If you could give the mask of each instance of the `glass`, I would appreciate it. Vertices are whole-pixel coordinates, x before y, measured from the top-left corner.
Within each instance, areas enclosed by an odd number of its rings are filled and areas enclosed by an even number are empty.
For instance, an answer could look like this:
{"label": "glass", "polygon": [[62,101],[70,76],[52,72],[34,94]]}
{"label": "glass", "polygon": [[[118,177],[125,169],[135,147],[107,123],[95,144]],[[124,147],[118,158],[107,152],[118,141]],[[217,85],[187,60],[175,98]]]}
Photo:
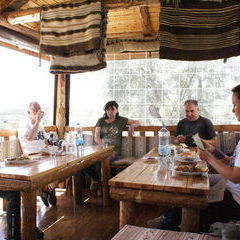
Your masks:
{"label": "glass", "polygon": [[75,149],[74,148],[74,144],[65,142],[65,143],[62,144],[61,148],[61,152],[67,154],[73,154]]}
{"label": "glass", "polygon": [[110,146],[110,140],[108,138],[104,138],[103,141],[103,147],[106,148],[109,146]]}
{"label": "glass", "polygon": [[49,149],[49,153],[51,158],[56,158],[57,153],[58,149],[58,147],[56,146],[49,146],[48,149]]}

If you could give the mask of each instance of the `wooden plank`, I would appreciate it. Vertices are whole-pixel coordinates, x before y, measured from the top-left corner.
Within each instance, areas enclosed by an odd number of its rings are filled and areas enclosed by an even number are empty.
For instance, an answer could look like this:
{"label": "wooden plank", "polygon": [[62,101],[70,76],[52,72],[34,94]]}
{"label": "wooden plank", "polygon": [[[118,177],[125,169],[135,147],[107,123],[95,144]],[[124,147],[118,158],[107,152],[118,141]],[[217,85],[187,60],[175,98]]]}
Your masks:
{"label": "wooden plank", "polygon": [[133,182],[144,170],[148,166],[142,164],[137,161],[127,168],[121,172],[113,178],[109,180],[109,184],[110,186],[125,187],[129,187],[133,188],[139,185]]}
{"label": "wooden plank", "polygon": [[33,31],[33,30],[26,27],[22,25],[12,25],[7,22],[5,18],[1,17],[0,18],[0,25],[7,28],[22,34],[31,38],[39,41],[40,37],[40,36],[39,32],[35,31]]}
{"label": "wooden plank", "polygon": [[[12,11],[7,13],[9,14],[5,16],[7,20],[10,24],[19,24],[23,23],[30,22],[40,21],[40,7],[35,7],[35,8],[16,11]],[[160,6],[160,0],[152,0],[144,1],[138,0],[132,1],[128,3],[123,0],[122,1],[110,0],[106,0],[105,5],[108,9],[130,8],[132,7],[141,6],[146,6],[155,5]]]}
{"label": "wooden plank", "polygon": [[57,126],[44,126],[45,133],[46,132],[57,132]]}
{"label": "wooden plank", "polygon": [[138,7],[137,9],[140,19],[143,35],[144,36],[152,36],[153,30],[151,25],[151,21],[147,6],[140,6],[142,7]]}
{"label": "wooden plank", "polygon": [[34,51],[38,51],[39,47],[39,41],[28,36],[22,33],[20,33],[2,26],[0,26],[0,40],[6,42],[10,44],[22,46],[22,47],[30,49]]}
{"label": "wooden plank", "polygon": [[111,185],[110,190],[110,195],[112,199],[123,201],[127,201],[148,204],[155,204],[163,206],[176,206],[181,207],[201,209],[205,208],[208,204],[206,195],[198,195],[183,193],[173,192],[169,192],[150,190],[142,190],[119,187],[112,187]]}
{"label": "wooden plank", "polygon": [[6,1],[2,0],[0,4],[0,14],[5,12],[6,11],[11,11],[19,9],[25,4],[29,1],[27,0],[14,0],[8,1],[10,0]]}
{"label": "wooden plank", "polygon": [[[7,43],[2,41],[0,41],[0,46],[4,47],[20,52],[28,55],[31,56],[39,58],[39,53],[37,52],[32,51],[27,49],[25,49],[21,47],[16,46],[12,44]],[[41,59],[48,61],[50,61],[50,57],[49,57],[45,55],[41,55]]]}

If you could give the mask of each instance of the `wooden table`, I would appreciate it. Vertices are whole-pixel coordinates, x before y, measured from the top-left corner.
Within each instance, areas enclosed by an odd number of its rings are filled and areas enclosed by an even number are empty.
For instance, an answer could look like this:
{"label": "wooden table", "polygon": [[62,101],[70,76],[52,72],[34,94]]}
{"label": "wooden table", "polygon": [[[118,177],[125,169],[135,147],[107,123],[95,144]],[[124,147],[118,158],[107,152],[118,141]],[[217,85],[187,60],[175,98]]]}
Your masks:
{"label": "wooden table", "polygon": [[173,240],[177,239],[186,240],[220,240],[220,238],[215,237],[204,234],[191,233],[183,232],[168,231],[164,230],[146,228],[133,226],[129,225],[125,225],[112,239],[113,240],[124,240],[128,239],[135,240],[143,239],[152,240]]}
{"label": "wooden table", "polygon": [[199,225],[199,219],[200,209],[207,207],[207,195],[209,191],[209,181],[208,176],[184,176],[173,174],[164,167],[161,167],[156,160],[145,159],[154,155],[156,150],[154,149],[142,158],[138,160],[133,164],[117,175],[109,181],[110,189],[110,195],[112,198],[120,201],[120,229],[126,224],[134,224],[134,207],[136,203],[153,204],[182,207],[182,231],[189,232],[197,232]]}
{"label": "wooden table", "polygon": [[89,146],[84,148],[82,156],[78,157],[74,155],[57,156],[56,158],[42,157],[38,160],[32,160],[25,164],[11,164],[0,163],[0,190],[4,190],[21,191],[21,213],[22,227],[21,240],[35,240],[36,218],[36,191],[43,186],[57,180],[62,180],[73,175],[74,202],[77,204],[81,202],[81,186],[78,172],[96,162],[101,162],[102,170],[103,200],[104,207],[108,205],[109,197],[108,181],[110,177],[110,170],[108,158],[112,153],[112,147],[104,148],[97,146]]}

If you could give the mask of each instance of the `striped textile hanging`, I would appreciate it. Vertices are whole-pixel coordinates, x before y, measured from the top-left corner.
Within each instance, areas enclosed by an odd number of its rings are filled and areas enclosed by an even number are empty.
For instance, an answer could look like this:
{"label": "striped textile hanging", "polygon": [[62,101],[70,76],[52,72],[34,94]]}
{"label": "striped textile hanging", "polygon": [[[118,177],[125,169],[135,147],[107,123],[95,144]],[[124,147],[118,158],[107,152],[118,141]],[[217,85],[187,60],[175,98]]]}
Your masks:
{"label": "striped textile hanging", "polygon": [[162,59],[197,61],[202,60],[211,60],[236,56],[240,54],[240,0],[234,0],[222,1],[222,3],[212,2],[204,2],[200,0],[181,0],[178,10],[176,9],[175,4],[170,5],[165,1],[161,2],[160,23],[160,28],[159,32],[160,42],[160,49],[159,54]]}
{"label": "striped textile hanging", "polygon": [[99,70],[106,67],[105,53],[106,23],[106,19],[107,13],[105,9],[104,0],[77,0],[79,1],[58,4],[49,6],[44,6],[41,13],[41,25],[40,48],[41,52],[52,55],[52,59],[51,63],[50,72],[54,74],[65,73],[76,73]]}

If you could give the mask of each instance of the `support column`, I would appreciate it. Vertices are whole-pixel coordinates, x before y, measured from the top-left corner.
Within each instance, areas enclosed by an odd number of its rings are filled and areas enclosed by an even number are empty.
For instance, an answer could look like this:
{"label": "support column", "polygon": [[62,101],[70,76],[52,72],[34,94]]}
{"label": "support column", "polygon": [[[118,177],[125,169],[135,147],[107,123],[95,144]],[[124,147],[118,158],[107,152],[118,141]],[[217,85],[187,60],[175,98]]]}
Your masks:
{"label": "support column", "polygon": [[56,92],[57,96],[56,97],[56,124],[59,138],[61,139],[64,137],[64,133],[66,121],[66,103],[65,105],[66,99],[66,75],[64,74],[58,74],[57,77],[57,82],[56,86],[57,88]]}

